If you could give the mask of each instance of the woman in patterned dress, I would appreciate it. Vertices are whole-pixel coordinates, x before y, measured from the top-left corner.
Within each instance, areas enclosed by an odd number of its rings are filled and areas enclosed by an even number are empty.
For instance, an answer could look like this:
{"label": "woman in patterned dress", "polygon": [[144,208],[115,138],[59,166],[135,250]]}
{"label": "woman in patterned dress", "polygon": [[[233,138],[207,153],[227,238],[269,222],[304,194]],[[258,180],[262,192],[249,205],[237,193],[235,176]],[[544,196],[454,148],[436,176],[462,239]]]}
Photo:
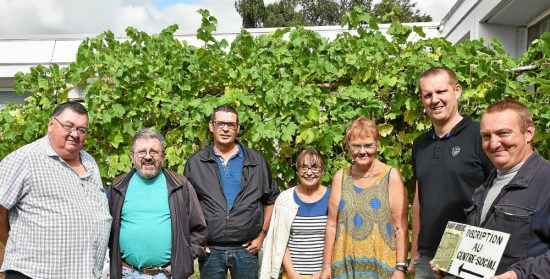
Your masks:
{"label": "woman in patterned dress", "polygon": [[406,268],[402,267],[407,262],[408,240],[407,201],[406,191],[399,170],[380,162],[376,157],[379,145],[379,132],[376,125],[373,121],[360,117],[351,123],[346,130],[345,138],[346,144],[353,160],[351,167],[338,170],[333,178],[329,206],[329,213],[326,230],[325,245],[322,273],[320,278],[324,279],[329,278],[337,279],[344,278],[383,278],[402,279],[406,278]]}

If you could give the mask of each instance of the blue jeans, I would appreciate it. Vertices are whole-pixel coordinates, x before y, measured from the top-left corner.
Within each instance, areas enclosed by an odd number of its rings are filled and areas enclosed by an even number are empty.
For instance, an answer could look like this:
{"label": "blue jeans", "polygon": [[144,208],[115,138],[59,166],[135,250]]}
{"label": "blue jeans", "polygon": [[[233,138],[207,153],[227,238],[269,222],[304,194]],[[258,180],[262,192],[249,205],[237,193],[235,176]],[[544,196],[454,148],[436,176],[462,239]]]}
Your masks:
{"label": "blue jeans", "polygon": [[242,279],[258,279],[258,255],[250,253],[244,248],[236,248],[227,250],[210,249],[210,253],[204,255],[199,258],[200,279],[227,279],[227,270],[230,271],[231,278]]}
{"label": "blue jeans", "polygon": [[[424,256],[420,255],[414,263],[415,274],[414,278],[417,279],[437,279],[433,272],[431,267],[430,262],[433,259],[426,256]],[[452,275],[451,275],[443,277],[443,279],[453,278],[457,278]]]}
{"label": "blue jeans", "polygon": [[125,279],[171,279],[171,276],[168,276],[163,273],[162,272],[155,275],[148,275],[141,272],[130,269],[126,267],[123,267],[122,274],[122,278]]}

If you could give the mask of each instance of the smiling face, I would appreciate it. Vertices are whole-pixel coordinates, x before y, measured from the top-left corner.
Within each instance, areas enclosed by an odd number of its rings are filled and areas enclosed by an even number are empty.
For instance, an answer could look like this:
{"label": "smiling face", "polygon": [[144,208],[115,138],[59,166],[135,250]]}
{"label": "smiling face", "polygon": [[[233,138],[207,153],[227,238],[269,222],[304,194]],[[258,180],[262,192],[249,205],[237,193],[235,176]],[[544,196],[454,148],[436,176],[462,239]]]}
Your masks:
{"label": "smiling face", "polygon": [[209,126],[209,131],[213,134],[214,142],[216,146],[231,146],[237,143],[235,141],[239,131],[239,127],[237,115],[231,112],[217,111],[214,120],[210,121]]}
{"label": "smiling face", "polygon": [[497,112],[485,113],[480,122],[480,131],[482,139],[482,147],[489,158],[499,171],[505,171],[513,167],[519,163],[527,159],[533,152],[532,145],[532,141],[534,134],[534,126],[530,125],[522,132],[519,114],[512,110],[507,109],[502,111]]}
{"label": "smiling face", "polygon": [[348,148],[350,152],[355,165],[360,166],[370,166],[374,162],[376,158],[377,148],[377,143],[376,139],[372,136],[368,135],[364,135],[360,136],[351,138],[348,144]]}
{"label": "smiling face", "polygon": [[131,154],[132,161],[136,170],[142,178],[146,179],[150,179],[158,176],[162,168],[165,156],[161,143],[158,139],[154,138],[137,138],[134,143],[133,147],[133,151]]}
{"label": "smiling face", "polygon": [[68,162],[74,160],[79,159],[79,153],[85,142],[86,133],[81,133],[77,130],[87,130],[88,124],[88,118],[86,114],[79,114],[70,109],[66,109],[60,114],[51,118],[48,124],[48,137],[51,145],[60,158]]}
{"label": "smiling face", "polygon": [[459,117],[458,110],[458,99],[462,92],[461,86],[457,82],[452,82],[449,76],[446,72],[439,72],[428,76],[422,77],[419,82],[420,92],[420,98],[426,112],[432,121],[434,125],[440,126],[444,126],[448,123],[452,122],[456,117]]}
{"label": "smiling face", "polygon": [[309,150],[305,150],[298,156],[297,161],[296,168],[297,174],[300,180],[300,184],[308,188],[314,188],[319,185],[324,169],[324,164],[322,160],[321,156],[317,151]]}

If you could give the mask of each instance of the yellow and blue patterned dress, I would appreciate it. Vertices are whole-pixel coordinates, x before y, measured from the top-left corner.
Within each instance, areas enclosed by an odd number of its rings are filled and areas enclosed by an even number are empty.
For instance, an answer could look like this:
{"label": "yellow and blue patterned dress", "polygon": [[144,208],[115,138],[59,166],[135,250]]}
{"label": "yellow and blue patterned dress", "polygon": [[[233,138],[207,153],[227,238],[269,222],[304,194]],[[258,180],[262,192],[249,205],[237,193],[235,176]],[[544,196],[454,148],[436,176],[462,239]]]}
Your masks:
{"label": "yellow and blue patterned dress", "polygon": [[378,179],[371,185],[367,187],[359,187],[354,184],[349,167],[344,170],[342,182],[342,193],[339,205],[336,238],[333,255],[332,272],[332,279],[351,278],[391,278],[396,261],[396,243],[392,224],[388,188],[391,167],[387,166],[382,171]]}

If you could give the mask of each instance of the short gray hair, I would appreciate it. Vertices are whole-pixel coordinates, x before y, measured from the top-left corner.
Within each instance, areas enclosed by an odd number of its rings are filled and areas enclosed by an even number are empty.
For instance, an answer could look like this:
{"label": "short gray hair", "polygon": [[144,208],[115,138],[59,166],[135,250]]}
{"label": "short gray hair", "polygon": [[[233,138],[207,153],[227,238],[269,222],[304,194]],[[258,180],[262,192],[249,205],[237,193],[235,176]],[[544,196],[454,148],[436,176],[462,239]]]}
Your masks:
{"label": "short gray hair", "polygon": [[132,143],[132,152],[134,151],[134,147],[136,140],[141,138],[148,139],[152,138],[156,139],[160,142],[162,150],[162,152],[164,152],[166,148],[166,143],[164,137],[153,128],[149,127],[150,128],[143,128],[136,132],[136,133],[133,138]]}

